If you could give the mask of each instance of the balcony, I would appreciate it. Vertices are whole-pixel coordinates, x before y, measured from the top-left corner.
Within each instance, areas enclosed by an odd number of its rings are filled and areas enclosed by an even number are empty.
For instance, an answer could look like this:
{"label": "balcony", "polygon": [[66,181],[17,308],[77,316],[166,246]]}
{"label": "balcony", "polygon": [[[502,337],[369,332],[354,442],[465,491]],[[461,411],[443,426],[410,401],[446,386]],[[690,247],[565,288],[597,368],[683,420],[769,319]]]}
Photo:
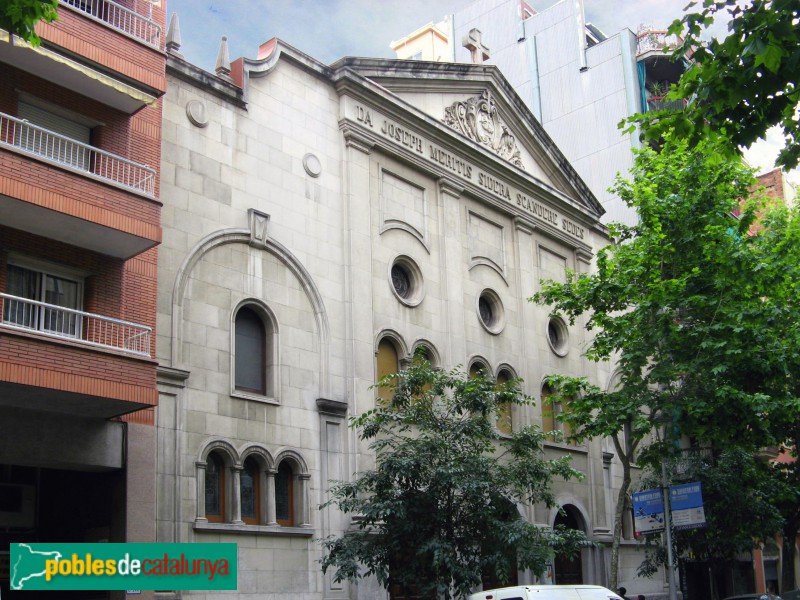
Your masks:
{"label": "balcony", "polygon": [[105,24],[126,35],[158,49],[160,45],[161,33],[161,28],[158,23],[123,6],[110,0],[59,0],[60,4],[79,11],[91,18]]}
{"label": "balcony", "polygon": [[30,332],[53,338],[107,350],[111,350],[146,358],[151,358],[151,328],[146,326],[8,294],[0,293],[0,327],[8,329]]}
{"label": "balcony", "polygon": [[[49,29],[45,35],[61,34],[61,42],[69,46],[62,47],[49,43],[45,36],[43,45],[35,46],[0,28],[0,62],[75,92],[130,115],[146,107],[154,105],[164,89],[165,81],[163,67],[159,68],[157,61],[146,67],[148,56],[161,57],[158,49],[124,38],[112,47],[113,51],[99,51],[93,45],[94,35],[93,27],[78,28],[75,22],[83,19],[78,14],[70,11],[62,15],[62,20],[46,25]],[[75,31],[75,36],[61,33],[68,27],[70,17],[73,22],[70,32]],[[90,51],[95,60],[87,59],[83,54]],[[115,68],[109,63],[112,58],[117,66],[122,65],[126,68]]]}
{"label": "balcony", "polygon": [[683,41],[680,37],[668,34],[666,30],[657,30],[647,26],[640,26],[637,32],[637,58],[641,57],[650,53],[656,53],[664,55],[670,55]]}
{"label": "balcony", "polygon": [[712,448],[694,447],[679,450],[679,452],[673,457],[673,476],[677,481],[696,476],[697,471],[711,467],[715,464]]}
{"label": "balcony", "polygon": [[35,125],[28,121],[0,113],[0,225],[59,241],[105,255],[126,260],[143,252],[159,243],[161,238],[159,222],[160,204],[155,197],[156,170],[152,169]]}
{"label": "balcony", "polygon": [[10,147],[59,166],[150,197],[154,197],[156,173],[154,169],[90,146],[4,113],[0,113],[0,146]]}

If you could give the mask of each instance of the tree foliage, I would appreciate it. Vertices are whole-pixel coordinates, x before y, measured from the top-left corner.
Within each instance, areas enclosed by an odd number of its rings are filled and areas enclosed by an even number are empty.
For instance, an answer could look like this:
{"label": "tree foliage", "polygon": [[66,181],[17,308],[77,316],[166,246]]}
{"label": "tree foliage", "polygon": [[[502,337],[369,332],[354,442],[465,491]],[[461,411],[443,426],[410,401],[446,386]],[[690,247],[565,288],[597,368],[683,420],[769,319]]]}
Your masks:
{"label": "tree foliage", "polygon": [[[706,524],[703,528],[682,529],[673,531],[674,555],[685,558],[708,561],[713,574],[726,572],[725,567],[735,560],[738,554],[750,552],[761,542],[769,538],[782,528],[783,518],[775,502],[776,484],[771,464],[742,448],[731,448],[720,453],[712,459],[699,453],[689,460],[683,461],[684,471],[682,481],[697,481],[701,482]],[[661,534],[647,534],[646,558],[639,569],[639,576],[650,576],[655,574],[657,567],[666,565],[666,555]],[[650,489],[662,486],[660,469],[642,480],[640,489]]]}
{"label": "tree foliage", "polygon": [[[569,274],[564,285],[549,281],[533,299],[568,317],[572,323],[581,314],[595,335],[585,354],[595,361],[615,360],[619,383],[611,390],[600,389],[583,379],[560,376],[554,379],[564,397],[575,396],[571,411],[562,415],[578,437],[613,436],[626,469],[638,444],[656,431],[666,433],[637,457],[637,461],[658,460],[671,451],[681,435],[698,440],[718,451],[738,447],[751,452],[763,446],[781,444],[800,418],[797,389],[800,342],[800,309],[797,302],[800,279],[800,220],[785,208],[762,214],[763,207],[743,203],[754,181],[749,170],[723,155],[724,139],[707,138],[692,147],[683,139],[666,136],[659,152],[646,148],[637,155],[631,181],[619,180],[614,191],[640,214],[636,226],[612,225],[609,230],[616,243],[598,252],[595,274]],[[614,551],[620,534],[626,478],[618,500]]]}
{"label": "tree foliage", "polygon": [[378,383],[393,390],[391,401],[363,414],[351,423],[376,454],[376,468],[358,474],[354,481],[335,483],[328,503],[353,516],[352,530],[340,537],[324,540],[323,570],[334,569],[336,582],[374,575],[384,587],[396,586],[424,597],[461,597],[480,585],[482,574],[507,582],[514,567],[540,573],[554,553],[576,553],[582,532],[541,528],[521,518],[517,505],[542,503],[551,508],[555,503],[549,487],[553,478],[580,478],[567,459],[544,460],[541,449],[545,435],[534,426],[523,427],[508,436],[499,433],[495,422],[502,403],[523,404],[531,401],[520,393],[519,379],[499,386],[490,377],[467,378],[463,372],[434,370],[426,360],[416,359],[411,367]]}
{"label": "tree foliage", "polygon": [[0,9],[0,28],[18,36],[34,45],[39,45],[41,41],[35,30],[36,24],[40,21],[50,22],[57,19],[58,0],[4,0]]}
{"label": "tree foliage", "polygon": [[[687,13],[669,27],[669,33],[683,36],[683,43],[675,50],[674,60],[691,58],[692,64],[667,99],[689,99],[689,105],[682,111],[661,111],[638,116],[647,138],[658,140],[670,131],[687,138],[694,144],[711,132],[725,136],[732,144],[721,149],[731,154],[741,146],[749,147],[773,126],[780,126],[786,143],[777,160],[777,165],[788,169],[796,167],[800,158],[800,118],[798,114],[800,70],[800,0],[703,0],[699,11]],[[707,28],[722,17],[730,18],[727,38],[707,41],[700,38]],[[699,2],[691,2],[687,8],[698,6]]]}

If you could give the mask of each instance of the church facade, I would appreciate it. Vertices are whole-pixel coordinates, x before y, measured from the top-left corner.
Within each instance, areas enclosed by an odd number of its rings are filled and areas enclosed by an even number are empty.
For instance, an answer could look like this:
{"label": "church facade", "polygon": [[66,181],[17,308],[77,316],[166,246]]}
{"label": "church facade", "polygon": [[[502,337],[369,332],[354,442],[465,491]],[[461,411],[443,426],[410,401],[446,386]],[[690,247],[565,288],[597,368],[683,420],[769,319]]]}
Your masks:
{"label": "church facade", "polygon": [[[347,421],[375,406],[375,391],[369,388],[381,375],[401,369],[421,345],[435,366],[486,371],[498,378],[520,377],[535,406],[518,406],[500,426],[509,430],[531,422],[552,430],[563,426],[541,404],[546,374],[584,375],[603,387],[612,379],[607,366],[588,362],[581,354],[588,340],[580,322],[572,326],[526,300],[540,288],[539,279],[563,279],[566,270],[590,271],[596,251],[608,243],[600,205],[495,66],[347,58],[328,66],[275,39],[261,46],[257,59],[223,60],[215,75],[201,70],[171,50],[164,108],[161,185],[163,240],[159,251],[158,285],[157,540],[163,542],[237,542],[239,549],[239,595],[263,598],[332,599],[389,597],[372,582],[337,583],[320,571],[321,539],[347,531],[350,517],[319,506],[327,500],[330,480],[346,480],[375,462]],[[550,442],[545,453],[554,457],[569,454],[584,480],[555,483],[560,511],[539,506],[519,507],[525,518],[544,527],[560,523],[585,531],[591,541],[610,542],[620,470],[610,443],[598,440],[579,445]],[[557,560],[545,574],[518,573],[517,581],[607,583],[608,556],[600,547],[586,547],[578,561]]]}

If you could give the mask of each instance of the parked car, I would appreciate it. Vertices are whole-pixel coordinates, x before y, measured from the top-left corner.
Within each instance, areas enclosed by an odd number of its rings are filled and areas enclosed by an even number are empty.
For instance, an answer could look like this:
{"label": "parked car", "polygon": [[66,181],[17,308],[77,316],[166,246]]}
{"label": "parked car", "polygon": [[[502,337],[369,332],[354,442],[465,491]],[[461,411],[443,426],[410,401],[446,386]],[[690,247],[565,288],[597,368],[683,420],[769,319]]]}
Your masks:
{"label": "parked car", "polygon": [[518,586],[487,590],[470,595],[468,600],[623,600],[620,596],[608,589],[600,586],[590,585],[530,585],[526,586]]}
{"label": "parked car", "polygon": [[782,600],[780,596],[765,593],[761,594],[757,593],[746,594],[733,596],[728,597],[722,600]]}

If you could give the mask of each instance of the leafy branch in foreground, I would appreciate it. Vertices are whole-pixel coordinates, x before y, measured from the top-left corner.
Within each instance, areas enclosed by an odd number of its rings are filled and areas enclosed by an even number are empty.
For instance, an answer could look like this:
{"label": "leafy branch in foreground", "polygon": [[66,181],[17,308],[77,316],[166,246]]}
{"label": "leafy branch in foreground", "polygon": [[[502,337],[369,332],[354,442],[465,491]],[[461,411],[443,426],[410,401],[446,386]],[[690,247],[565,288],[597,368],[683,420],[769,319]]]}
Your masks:
{"label": "leafy branch in foreground", "polygon": [[3,5],[0,9],[0,28],[16,35],[35,46],[40,45],[41,40],[34,30],[38,21],[51,22],[58,19],[57,10],[59,0],[4,0]]}
{"label": "leafy branch in foreground", "polygon": [[582,532],[562,529],[553,530],[531,524],[522,517],[518,508],[537,503],[554,506],[551,483],[554,478],[581,478],[581,474],[570,467],[568,459],[544,460],[541,449],[546,435],[532,425],[506,436],[498,431],[496,421],[505,404],[526,404],[532,401],[520,393],[520,379],[499,385],[489,377],[468,378],[461,370],[434,370],[428,362],[417,358],[409,369],[383,379],[378,386],[393,389],[391,400],[351,421],[376,455],[376,468],[357,474],[354,481],[335,483],[328,503],[353,516],[352,530],[339,537],[324,540],[323,570],[334,569],[336,582],[374,575],[382,585],[428,597],[463,597],[479,586],[483,575],[502,582],[510,579],[512,569],[529,569],[540,574],[555,553],[575,554],[583,538]]}

